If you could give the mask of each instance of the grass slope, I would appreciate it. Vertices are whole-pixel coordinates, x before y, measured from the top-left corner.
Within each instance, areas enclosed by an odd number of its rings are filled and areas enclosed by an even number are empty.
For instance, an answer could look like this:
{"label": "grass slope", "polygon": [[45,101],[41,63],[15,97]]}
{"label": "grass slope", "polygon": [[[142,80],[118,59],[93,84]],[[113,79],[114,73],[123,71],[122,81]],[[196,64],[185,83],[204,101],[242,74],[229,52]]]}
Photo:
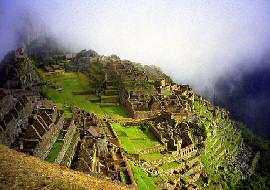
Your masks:
{"label": "grass slope", "polygon": [[120,123],[115,123],[111,125],[113,126],[113,127],[120,139],[123,145],[126,152],[129,153],[138,153],[140,149],[145,149],[153,147],[162,146],[158,141],[152,132],[149,130],[145,133],[140,130],[139,127],[140,126],[130,126],[124,127],[119,124]]}
{"label": "grass slope", "polygon": [[145,173],[143,169],[138,166],[135,166],[133,162],[131,161],[129,162],[132,169],[133,170],[135,179],[138,185],[139,190],[155,190],[159,189],[157,187],[150,177],[148,177],[147,173]]}
{"label": "grass slope", "polygon": [[128,189],[127,187],[121,186],[113,183],[107,180],[99,179],[86,175],[80,172],[76,172],[59,165],[49,163],[49,162],[42,161],[35,157],[24,154],[10,149],[5,146],[1,145],[0,146],[0,189],[93,189],[97,190],[110,189]]}
{"label": "grass slope", "polygon": [[[114,106],[112,107],[109,103],[108,105],[104,104],[94,103],[88,99],[97,99],[96,95],[86,93],[85,95],[74,95],[73,92],[88,92],[93,91],[90,85],[90,78],[86,74],[78,72],[79,73],[71,72],[66,72],[58,76],[51,74],[47,73],[44,75],[49,84],[42,87],[41,92],[54,101],[59,109],[63,109],[63,105],[65,104],[69,106],[75,105],[91,113],[95,113],[100,117],[112,117],[118,119],[128,118],[129,117],[125,112],[121,106]],[[64,91],[60,92],[53,88],[48,86],[52,85],[56,87],[61,87]],[[65,115],[67,117],[71,117],[70,110],[66,110]]]}

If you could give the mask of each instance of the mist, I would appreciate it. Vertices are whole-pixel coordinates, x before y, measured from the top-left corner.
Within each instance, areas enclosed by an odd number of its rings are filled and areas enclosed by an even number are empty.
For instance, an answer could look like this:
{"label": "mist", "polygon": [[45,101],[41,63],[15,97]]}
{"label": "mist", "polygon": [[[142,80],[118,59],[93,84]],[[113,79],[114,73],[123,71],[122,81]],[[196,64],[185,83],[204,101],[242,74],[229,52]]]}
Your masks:
{"label": "mist", "polygon": [[123,59],[127,59],[144,64],[154,64],[159,66],[177,82],[191,84],[196,90],[200,91],[206,88],[213,88],[216,80],[227,73],[245,72],[258,66],[258,61],[269,48],[270,34],[270,1],[264,1],[153,1],[78,1],[36,1],[8,1],[1,3],[1,57],[4,50],[13,49],[18,45],[18,32],[22,32],[22,28],[25,27],[25,18],[31,18],[31,23],[42,23],[42,30],[54,36],[59,42],[75,52],[84,49],[93,49],[100,54],[107,55],[116,54]]}

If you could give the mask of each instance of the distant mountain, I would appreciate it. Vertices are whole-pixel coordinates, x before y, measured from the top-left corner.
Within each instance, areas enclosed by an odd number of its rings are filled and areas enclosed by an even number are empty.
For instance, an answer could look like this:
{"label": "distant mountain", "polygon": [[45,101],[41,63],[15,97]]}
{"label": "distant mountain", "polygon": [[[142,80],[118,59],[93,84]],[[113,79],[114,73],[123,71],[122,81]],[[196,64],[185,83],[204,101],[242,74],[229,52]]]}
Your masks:
{"label": "distant mountain", "polygon": [[[254,70],[244,74],[240,79],[236,79],[233,76],[221,79],[217,82],[215,87],[216,91],[216,104],[229,110],[234,118],[243,122],[251,128],[254,133],[270,139],[270,125],[269,127],[270,119],[269,115],[270,109],[270,67],[266,67],[253,69]],[[266,60],[260,65],[269,65],[270,62]]]}

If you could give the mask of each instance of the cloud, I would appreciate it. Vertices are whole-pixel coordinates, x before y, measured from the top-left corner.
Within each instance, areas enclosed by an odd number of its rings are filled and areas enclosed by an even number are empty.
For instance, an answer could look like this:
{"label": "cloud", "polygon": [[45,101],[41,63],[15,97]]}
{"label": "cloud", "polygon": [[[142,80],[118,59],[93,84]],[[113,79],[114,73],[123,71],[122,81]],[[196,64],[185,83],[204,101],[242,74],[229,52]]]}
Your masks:
{"label": "cloud", "polygon": [[[5,17],[0,19],[7,25],[4,31],[14,31],[14,25],[9,23],[10,18],[21,16],[15,12],[22,9],[37,12],[45,24],[48,31],[73,51],[78,51],[82,49],[93,49],[103,55],[117,54],[122,58],[146,64],[154,64],[159,66],[178,82],[191,84],[196,89],[212,88],[216,80],[227,73],[240,73],[253,68],[269,46],[270,36],[270,1],[163,1],[159,0],[147,1],[120,1],[115,0],[101,1],[39,1],[32,1],[13,1],[5,4],[9,9],[5,8]],[[6,39],[11,43],[5,47],[13,47],[15,42],[9,35]]]}
{"label": "cloud", "polygon": [[5,1],[0,7],[0,37],[1,35],[0,42],[1,46],[0,47],[0,61],[8,51],[13,50],[19,47],[23,47],[29,41],[36,38],[40,35],[44,35],[47,31],[43,28],[45,25],[40,18],[38,13],[34,10],[29,8],[23,4],[16,6],[13,1]]}

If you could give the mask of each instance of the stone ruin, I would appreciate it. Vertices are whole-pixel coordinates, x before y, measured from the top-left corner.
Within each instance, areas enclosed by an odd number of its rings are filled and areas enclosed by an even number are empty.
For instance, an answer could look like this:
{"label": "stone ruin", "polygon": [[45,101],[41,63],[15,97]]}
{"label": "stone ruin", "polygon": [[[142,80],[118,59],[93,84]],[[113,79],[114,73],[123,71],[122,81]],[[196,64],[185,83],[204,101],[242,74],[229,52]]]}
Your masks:
{"label": "stone ruin", "polygon": [[195,142],[193,137],[189,130],[190,126],[195,124],[187,122],[181,122],[179,123],[173,118],[171,113],[167,112],[165,112],[160,116],[152,122],[150,129],[159,141],[164,147],[164,148],[173,152],[172,154],[176,156],[177,155],[180,159],[192,156],[194,156],[196,153],[197,148],[196,147],[197,144],[203,142]]}
{"label": "stone ruin", "polygon": [[159,115],[163,110],[167,110],[173,113],[174,117],[179,120],[185,120],[188,116],[188,112],[192,112],[194,108],[193,106],[194,100],[194,90],[187,85],[181,85],[170,82],[172,80],[158,69],[152,66],[146,66],[144,67],[139,64],[134,63],[127,60],[121,60],[118,58],[114,58],[95,55],[94,56],[86,54],[85,56],[79,57],[77,61],[81,68],[88,74],[92,81],[92,85],[96,87],[96,94],[100,96],[100,101],[103,103],[120,103],[125,110],[132,118],[137,119],[150,118]]}
{"label": "stone ruin", "polygon": [[162,110],[168,110],[172,111],[176,117],[187,116],[187,111],[193,111],[194,96],[194,90],[187,85],[180,85],[172,83],[167,80],[165,75],[163,79],[158,77],[153,81],[149,79],[148,75],[144,69],[139,67],[136,67],[135,64],[129,61],[112,61],[107,61],[106,66],[105,73],[116,81],[118,87],[119,93],[120,102],[121,104],[129,115],[136,119],[146,118],[150,118],[160,114]]}
{"label": "stone ruin", "polygon": [[34,107],[34,102],[27,97],[23,95],[23,96],[16,98],[11,94],[9,93],[10,91],[4,89],[0,89],[1,94],[0,101],[1,108],[0,119],[0,142],[8,146],[13,146],[18,137],[27,126],[28,124],[28,119],[31,115]]}
{"label": "stone ruin", "polygon": [[137,187],[133,174],[125,156],[124,157],[123,147],[120,143],[120,141],[110,124],[105,122],[101,120],[94,114],[90,114],[87,112],[78,108],[73,108],[73,114],[74,122],[82,129],[81,134],[81,139],[78,148],[78,152],[77,161],[73,166],[75,170],[81,171],[85,173],[90,173],[94,175],[98,175],[99,177],[106,176],[113,180],[119,181],[124,184],[130,185],[134,187]]}
{"label": "stone ruin", "polygon": [[20,149],[24,152],[28,152],[33,155],[43,160],[47,157],[60,132],[60,131],[63,127],[64,121],[64,116],[63,111],[59,111],[54,108],[38,108],[35,113],[30,120],[25,132],[20,140]]}

